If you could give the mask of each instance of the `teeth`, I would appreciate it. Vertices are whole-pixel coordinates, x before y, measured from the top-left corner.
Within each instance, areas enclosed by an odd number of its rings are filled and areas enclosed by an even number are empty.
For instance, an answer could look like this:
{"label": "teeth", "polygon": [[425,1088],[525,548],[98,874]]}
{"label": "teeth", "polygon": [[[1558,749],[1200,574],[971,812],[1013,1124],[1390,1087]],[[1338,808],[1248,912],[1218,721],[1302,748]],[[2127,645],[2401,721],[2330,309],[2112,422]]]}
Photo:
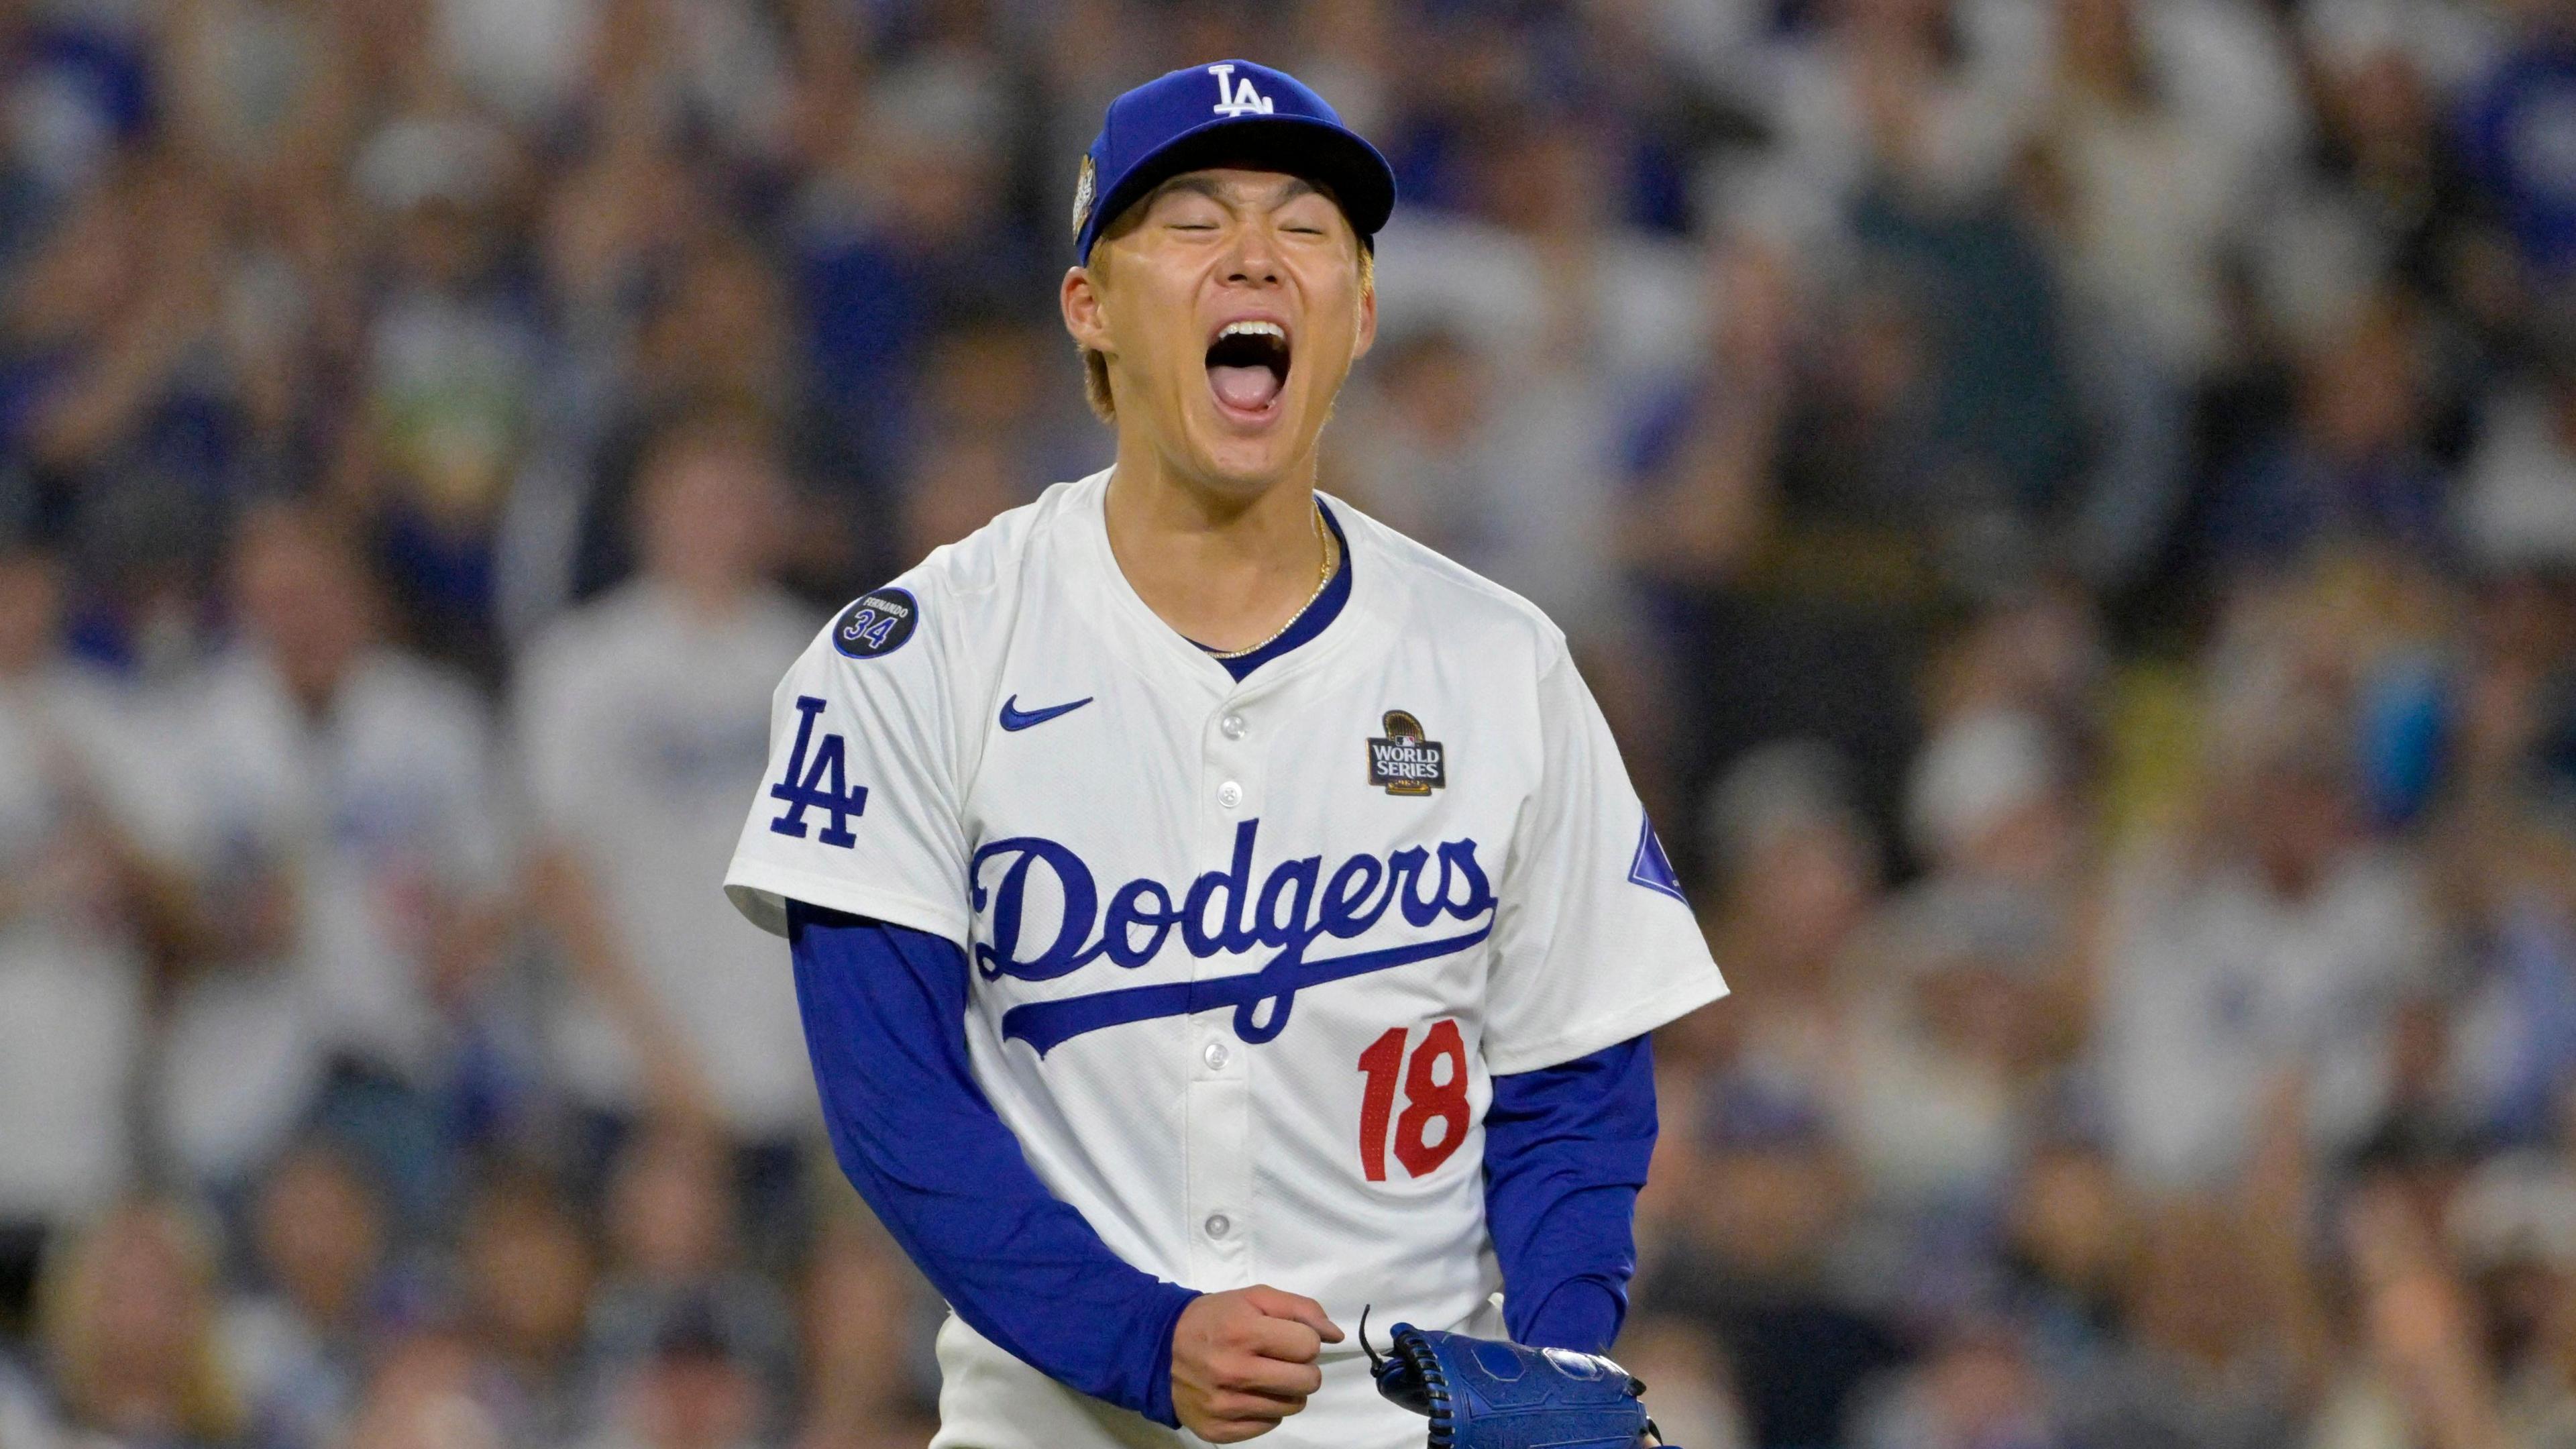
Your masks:
{"label": "teeth", "polygon": [[1220,332],[1220,338],[1238,335],[1263,336],[1285,340],[1285,330],[1277,323],[1259,320],[1245,320],[1227,324]]}

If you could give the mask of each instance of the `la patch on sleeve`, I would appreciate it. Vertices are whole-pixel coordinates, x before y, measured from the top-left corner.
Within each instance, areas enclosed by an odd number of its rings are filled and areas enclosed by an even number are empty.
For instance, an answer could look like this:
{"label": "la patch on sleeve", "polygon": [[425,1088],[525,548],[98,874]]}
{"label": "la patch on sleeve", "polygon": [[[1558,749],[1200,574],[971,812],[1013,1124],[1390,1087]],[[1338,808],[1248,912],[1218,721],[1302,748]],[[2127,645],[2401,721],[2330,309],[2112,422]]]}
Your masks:
{"label": "la patch on sleeve", "polygon": [[871,591],[849,605],[834,624],[832,636],[836,649],[845,656],[857,659],[880,657],[894,652],[912,637],[919,621],[920,605],[908,590],[890,587]]}

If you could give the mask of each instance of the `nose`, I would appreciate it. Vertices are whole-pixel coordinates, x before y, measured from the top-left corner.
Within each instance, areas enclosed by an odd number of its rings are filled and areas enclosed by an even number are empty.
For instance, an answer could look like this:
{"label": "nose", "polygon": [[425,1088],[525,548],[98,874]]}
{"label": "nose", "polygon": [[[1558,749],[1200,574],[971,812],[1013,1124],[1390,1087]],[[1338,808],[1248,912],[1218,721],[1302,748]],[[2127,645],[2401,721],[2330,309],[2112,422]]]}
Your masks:
{"label": "nose", "polygon": [[1258,286],[1276,285],[1282,280],[1278,254],[1266,227],[1256,221],[1237,227],[1228,262],[1226,280],[1231,284]]}

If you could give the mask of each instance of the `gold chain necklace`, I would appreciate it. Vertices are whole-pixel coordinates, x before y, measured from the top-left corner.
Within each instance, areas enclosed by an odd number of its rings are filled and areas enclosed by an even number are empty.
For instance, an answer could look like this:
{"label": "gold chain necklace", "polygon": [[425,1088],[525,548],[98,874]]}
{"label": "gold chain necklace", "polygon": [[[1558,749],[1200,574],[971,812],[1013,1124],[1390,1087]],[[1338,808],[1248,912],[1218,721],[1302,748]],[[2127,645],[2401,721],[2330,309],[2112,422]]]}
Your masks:
{"label": "gold chain necklace", "polygon": [[1326,524],[1318,501],[1313,506],[1313,524],[1317,537],[1323,548],[1323,558],[1317,582],[1309,596],[1273,634],[1251,646],[1239,650],[1223,652],[1209,651],[1210,657],[1221,661],[1238,659],[1257,652],[1275,642],[1300,620],[1325,590],[1337,570],[1339,552],[1336,540]]}

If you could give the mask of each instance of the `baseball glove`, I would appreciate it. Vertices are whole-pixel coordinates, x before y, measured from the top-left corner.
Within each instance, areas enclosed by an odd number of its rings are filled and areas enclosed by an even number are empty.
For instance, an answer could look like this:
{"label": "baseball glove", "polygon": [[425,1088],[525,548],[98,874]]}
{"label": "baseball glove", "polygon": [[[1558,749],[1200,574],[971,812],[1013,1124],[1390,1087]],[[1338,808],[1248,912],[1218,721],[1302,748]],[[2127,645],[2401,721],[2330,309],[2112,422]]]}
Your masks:
{"label": "baseball glove", "polygon": [[1642,1403],[1643,1383],[1607,1357],[1419,1329],[1401,1322],[1392,1330],[1392,1346],[1383,1357],[1368,1342],[1364,1313],[1360,1332],[1379,1391],[1392,1402],[1429,1418],[1428,1449],[1629,1449],[1662,1442]]}

